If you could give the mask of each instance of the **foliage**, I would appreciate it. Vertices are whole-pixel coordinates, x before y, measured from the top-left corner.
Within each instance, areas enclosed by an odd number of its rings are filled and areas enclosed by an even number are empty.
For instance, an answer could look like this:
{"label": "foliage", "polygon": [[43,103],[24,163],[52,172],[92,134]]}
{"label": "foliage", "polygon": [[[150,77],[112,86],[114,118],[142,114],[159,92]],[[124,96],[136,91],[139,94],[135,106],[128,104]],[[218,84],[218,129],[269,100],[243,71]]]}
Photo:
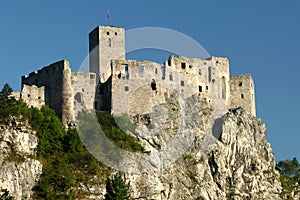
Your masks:
{"label": "foliage", "polygon": [[[111,170],[100,163],[90,154],[84,146],[78,134],[76,129],[66,131],[64,127],[53,110],[44,105],[41,109],[31,108],[22,100],[17,100],[10,96],[12,90],[8,84],[5,85],[0,93],[0,123],[10,125],[13,117],[26,123],[28,122],[35,131],[39,141],[37,149],[37,158],[43,163],[43,172],[39,179],[38,183],[33,189],[34,192],[33,199],[79,199],[84,196],[84,192],[78,190],[80,185],[103,184],[105,179],[111,174]],[[122,148],[133,151],[144,151],[143,147],[132,137],[123,132],[117,125],[112,116],[106,113],[97,113],[98,119],[102,128],[109,138],[117,145]],[[129,185],[124,183],[116,176],[113,180],[107,181],[112,189],[117,188],[118,194],[121,194],[120,199],[125,199],[130,196],[127,191]],[[131,129],[135,128],[123,117],[120,122],[124,124]],[[22,161],[17,154],[12,158]],[[101,179],[97,179],[94,177],[101,177]],[[90,128],[94,128],[92,125]]]}
{"label": "foliage", "polygon": [[280,178],[281,184],[283,188],[282,196],[287,199],[291,199],[292,198],[290,194],[298,188],[299,191],[300,181],[300,165],[296,158],[295,157],[291,160],[286,160],[278,162],[277,167],[275,167],[279,170],[280,174]]}
{"label": "foliage", "polygon": [[127,185],[123,179],[122,179],[121,175],[117,173],[117,174],[114,175],[112,179],[108,178],[106,182],[106,189],[105,200],[126,200],[130,198],[130,194],[129,192],[130,188],[130,184],[128,182]]}
{"label": "foliage", "polygon": [[13,197],[9,195],[9,191],[6,189],[2,189],[0,193],[0,200],[13,200],[14,198]]}
{"label": "foliage", "polygon": [[13,90],[9,84],[7,83],[5,83],[2,90],[0,92],[0,99],[6,99],[10,96],[13,91]]}
{"label": "foliage", "polygon": [[[105,179],[110,175],[111,170],[100,163],[85,149],[77,133],[76,129],[66,131],[59,119],[55,114],[55,112],[46,106],[43,106],[40,110],[35,108],[29,108],[27,104],[21,100],[18,101],[10,96],[11,90],[6,84],[0,93],[0,123],[9,125],[14,117],[26,123],[27,121],[35,131],[39,141],[37,149],[37,158],[43,163],[43,172],[39,179],[38,183],[33,190],[34,192],[33,199],[56,199],[80,199],[80,195],[85,195],[77,191],[81,184],[90,184],[94,182],[103,184]],[[21,162],[23,158],[19,157],[18,153],[15,153],[13,144],[11,144],[12,156],[11,154],[10,159],[16,160]],[[94,180],[94,177],[102,177],[102,180]],[[7,196],[7,192],[3,191],[3,195]]]}
{"label": "foliage", "polygon": [[[129,135],[120,129],[113,116],[107,113],[103,112],[98,112],[97,115],[100,125],[106,135],[114,144],[123,149],[135,152],[144,152],[145,150],[137,141],[135,138]],[[129,125],[130,123],[127,117],[127,120],[126,117],[122,116],[121,118],[117,118],[120,123],[127,124],[123,126],[127,126],[129,131],[130,130],[135,129],[133,125]]]}
{"label": "foliage", "polygon": [[29,110],[25,102],[21,100],[19,101],[9,95],[12,93],[12,88],[6,83],[0,93],[0,122],[3,123],[7,123],[9,116],[28,116],[28,112]]}

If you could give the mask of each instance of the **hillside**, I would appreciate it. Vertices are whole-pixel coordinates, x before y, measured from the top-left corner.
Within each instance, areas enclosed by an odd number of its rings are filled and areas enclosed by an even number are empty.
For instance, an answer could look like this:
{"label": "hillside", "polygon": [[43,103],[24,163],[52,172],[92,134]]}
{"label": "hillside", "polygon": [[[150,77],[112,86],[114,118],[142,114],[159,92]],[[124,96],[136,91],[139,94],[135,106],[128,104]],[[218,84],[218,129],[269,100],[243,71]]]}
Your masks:
{"label": "hillside", "polygon": [[[138,170],[134,170],[129,166],[123,164],[122,169],[127,182],[130,182],[131,194],[133,199],[258,199],[288,199],[283,194],[279,173],[276,169],[276,163],[270,145],[266,140],[266,128],[262,121],[250,115],[241,108],[231,110],[220,119],[218,126],[211,127],[212,117],[212,109],[210,104],[197,96],[193,96],[184,102],[184,111],[180,110],[176,99],[169,99],[168,103],[157,106],[154,113],[140,116],[135,122],[135,126],[129,136],[125,136],[123,131],[117,129],[108,137],[118,146],[150,160],[137,159],[132,161],[136,166],[142,166]],[[1,95],[0,140],[1,151],[0,162],[0,189],[7,189],[10,195],[17,199],[104,199],[105,189],[105,181],[115,170],[105,166],[95,159],[84,147],[75,129],[66,130],[50,108],[44,107],[40,110],[28,107],[23,101],[17,101],[10,97],[2,91]],[[98,114],[100,123],[106,132],[116,125],[112,117],[106,114]],[[163,154],[163,150],[168,149],[170,141],[175,141],[167,153]],[[130,157],[123,157],[120,164],[127,163]],[[187,142],[188,146],[182,145],[182,140],[176,140],[177,136]],[[294,199],[299,199],[299,193],[292,193]],[[182,155],[177,153],[186,148]],[[166,157],[158,157],[154,155],[164,155]]]}

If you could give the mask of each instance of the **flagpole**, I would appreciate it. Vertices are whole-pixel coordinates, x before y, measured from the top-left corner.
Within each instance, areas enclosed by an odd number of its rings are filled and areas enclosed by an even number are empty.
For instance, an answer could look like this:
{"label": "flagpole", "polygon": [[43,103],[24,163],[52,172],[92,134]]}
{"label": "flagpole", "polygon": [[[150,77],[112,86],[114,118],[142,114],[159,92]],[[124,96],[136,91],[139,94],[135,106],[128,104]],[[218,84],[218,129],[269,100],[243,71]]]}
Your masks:
{"label": "flagpole", "polygon": [[108,26],[110,26],[110,11],[108,9],[107,16],[108,22]]}

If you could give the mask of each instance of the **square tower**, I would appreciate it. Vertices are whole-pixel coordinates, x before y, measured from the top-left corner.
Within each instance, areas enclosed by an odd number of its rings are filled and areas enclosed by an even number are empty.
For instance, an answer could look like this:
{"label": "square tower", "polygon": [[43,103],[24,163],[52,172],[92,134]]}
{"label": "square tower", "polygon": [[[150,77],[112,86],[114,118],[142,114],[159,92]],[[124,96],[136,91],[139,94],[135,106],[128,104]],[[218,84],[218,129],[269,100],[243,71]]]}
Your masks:
{"label": "square tower", "polygon": [[89,35],[89,66],[90,72],[95,73],[97,77],[97,81],[99,81],[103,83],[106,82],[111,75],[111,60],[125,60],[125,33],[124,28],[120,28],[111,26],[97,26]]}
{"label": "square tower", "polygon": [[233,108],[237,107],[241,107],[247,111],[250,115],[256,116],[255,95],[254,82],[251,75],[249,74],[246,74],[242,75],[234,76],[230,77],[230,107]]}

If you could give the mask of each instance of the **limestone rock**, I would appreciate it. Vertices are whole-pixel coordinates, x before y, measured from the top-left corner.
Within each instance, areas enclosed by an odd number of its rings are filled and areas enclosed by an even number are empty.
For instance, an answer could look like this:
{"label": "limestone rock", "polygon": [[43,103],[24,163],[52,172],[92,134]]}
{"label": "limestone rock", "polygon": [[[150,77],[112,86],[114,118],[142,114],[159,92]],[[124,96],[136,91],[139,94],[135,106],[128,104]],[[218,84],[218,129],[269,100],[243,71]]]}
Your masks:
{"label": "limestone rock", "polygon": [[[186,131],[189,132],[196,130],[194,137],[187,151],[175,162],[157,171],[146,171],[141,174],[127,173],[126,176],[132,185],[133,197],[139,199],[168,199],[172,200],[197,199],[280,199],[281,185],[279,179],[279,174],[275,169],[275,159],[270,145],[266,140],[266,130],[265,126],[261,121],[240,108],[232,110],[219,119],[219,127],[216,128],[209,125],[212,119],[210,106],[207,102],[199,101],[195,97],[186,102],[185,113],[189,113],[185,117],[192,117],[194,124],[183,121]],[[174,124],[172,133],[169,126],[163,126],[167,131],[162,131],[160,137],[156,137],[156,144],[160,144],[162,148],[174,134]],[[176,118],[176,114],[169,113],[170,117],[163,124],[171,124]],[[150,145],[151,152],[154,152],[157,145]],[[153,119],[152,122],[157,124],[161,118]],[[154,137],[147,138],[147,142],[152,141]],[[144,137],[141,133],[139,139],[143,141]],[[145,127],[143,127],[143,132],[145,135]],[[200,109],[200,113],[196,112]]]}
{"label": "limestone rock", "polygon": [[0,188],[8,190],[10,195],[14,197],[17,200],[26,199],[30,199],[32,193],[32,189],[35,185],[37,183],[38,179],[42,172],[42,165],[39,161],[32,158],[35,154],[35,150],[38,144],[38,141],[34,131],[26,124],[18,122],[18,120],[12,119],[10,125],[0,125],[0,146],[1,150],[0,161]]}

